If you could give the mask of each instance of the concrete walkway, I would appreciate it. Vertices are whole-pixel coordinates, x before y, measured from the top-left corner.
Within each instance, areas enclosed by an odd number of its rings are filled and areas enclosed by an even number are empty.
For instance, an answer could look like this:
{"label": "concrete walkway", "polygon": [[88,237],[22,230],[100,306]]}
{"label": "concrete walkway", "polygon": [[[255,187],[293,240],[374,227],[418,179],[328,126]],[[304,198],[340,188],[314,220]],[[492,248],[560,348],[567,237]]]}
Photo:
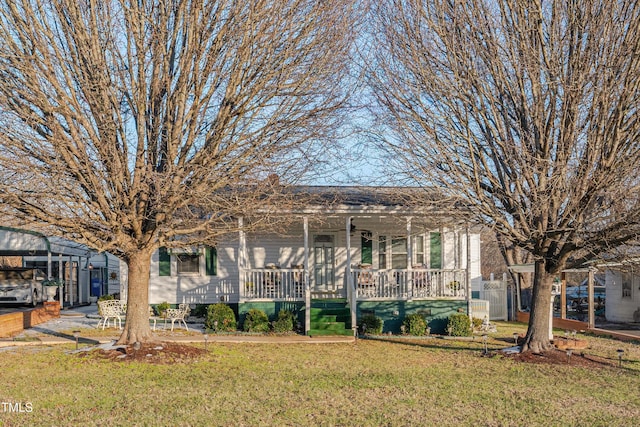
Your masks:
{"label": "concrete walkway", "polygon": [[[120,330],[113,327],[104,329],[112,333],[103,334],[102,328],[97,329],[99,318],[96,304],[61,311],[61,318],[54,319],[26,330],[14,338],[0,338],[0,348],[24,346],[45,346],[75,343],[75,338],[70,331],[81,330],[78,340],[81,345],[109,343],[119,338]],[[268,344],[292,344],[305,343],[309,344],[350,343],[354,342],[354,337],[341,336],[312,337],[301,335],[253,335],[241,333],[237,334],[207,334],[208,343],[245,343]],[[164,341],[186,343],[204,343],[204,325],[200,323],[188,323],[189,328],[188,332],[176,324],[173,332],[170,331],[170,322],[164,329],[164,322],[158,321],[156,335],[157,341]],[[101,332],[93,334],[93,330]]]}

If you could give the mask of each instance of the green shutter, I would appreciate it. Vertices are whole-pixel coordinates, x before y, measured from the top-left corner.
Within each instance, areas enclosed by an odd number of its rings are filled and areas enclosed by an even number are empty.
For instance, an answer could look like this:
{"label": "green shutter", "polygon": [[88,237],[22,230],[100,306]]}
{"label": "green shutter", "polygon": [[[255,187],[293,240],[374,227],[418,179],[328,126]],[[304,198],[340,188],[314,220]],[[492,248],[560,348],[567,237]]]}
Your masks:
{"label": "green shutter", "polygon": [[159,276],[171,276],[171,256],[168,251],[166,247],[159,247]]}
{"label": "green shutter", "polygon": [[371,233],[363,232],[361,236],[361,264],[372,264],[373,251],[372,238]]}
{"label": "green shutter", "polygon": [[442,246],[441,233],[437,232],[431,232],[430,235],[430,269],[442,269]]}
{"label": "green shutter", "polygon": [[214,247],[206,247],[205,252],[206,276],[217,276],[217,249]]}

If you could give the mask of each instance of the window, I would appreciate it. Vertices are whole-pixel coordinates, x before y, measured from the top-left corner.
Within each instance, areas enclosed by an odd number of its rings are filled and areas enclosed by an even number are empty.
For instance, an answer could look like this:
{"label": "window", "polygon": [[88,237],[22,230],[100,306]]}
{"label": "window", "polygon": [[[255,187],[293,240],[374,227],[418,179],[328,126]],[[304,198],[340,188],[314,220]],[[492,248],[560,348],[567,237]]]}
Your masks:
{"label": "window", "polygon": [[[408,266],[408,244],[409,240],[403,236],[396,236],[389,239],[385,236],[379,236],[378,245],[378,268],[383,269],[388,268],[387,261],[389,258],[392,269],[406,269]],[[410,241],[413,242],[415,264],[424,265],[426,261],[425,244],[425,237],[421,235],[413,237]]]}
{"label": "window", "polygon": [[632,298],[632,274],[627,272],[623,272],[622,275],[622,298]]}
{"label": "window", "polygon": [[199,274],[199,266],[200,254],[190,254],[182,253],[176,255],[177,265],[177,274]]}
{"label": "window", "polygon": [[421,236],[415,236],[414,240],[415,250],[415,264],[422,266],[425,264],[424,241],[424,236],[419,235]]}
{"label": "window", "polygon": [[407,269],[407,238],[403,237],[393,237],[392,240],[392,269]]}
{"label": "window", "polygon": [[206,276],[217,276],[217,247],[205,247],[205,256]]}
{"label": "window", "polygon": [[214,247],[194,247],[185,248],[169,249],[165,247],[159,248],[158,271],[159,276],[172,276],[172,262],[175,262],[174,266],[175,270],[173,274],[184,275],[200,275],[201,272],[200,267],[204,261],[204,271],[207,276],[217,276],[217,249]]}
{"label": "window", "polygon": [[387,267],[387,249],[386,236],[379,236],[378,249],[379,258],[378,260],[379,266],[378,268],[382,269],[386,269]]}
{"label": "window", "polygon": [[171,276],[171,257],[166,247],[160,247],[159,250],[159,273],[158,271],[159,276]]}
{"label": "window", "polygon": [[361,264],[367,264],[372,265],[373,252],[372,237],[371,232],[361,232]]}
{"label": "window", "polygon": [[441,233],[437,232],[430,232],[430,251],[429,249],[430,260],[429,265],[431,269],[442,269],[442,246]]}

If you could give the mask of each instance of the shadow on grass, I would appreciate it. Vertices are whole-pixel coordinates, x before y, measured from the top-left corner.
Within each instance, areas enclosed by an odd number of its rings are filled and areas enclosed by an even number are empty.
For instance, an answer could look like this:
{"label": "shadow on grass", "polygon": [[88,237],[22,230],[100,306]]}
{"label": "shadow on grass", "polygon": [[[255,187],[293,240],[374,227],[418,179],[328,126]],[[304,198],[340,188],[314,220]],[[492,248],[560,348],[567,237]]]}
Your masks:
{"label": "shadow on grass", "polygon": [[[514,346],[513,339],[501,337],[492,337],[487,344],[487,353],[484,352],[484,344],[481,337],[473,337],[476,339],[456,340],[457,338],[429,337],[382,336],[359,336],[359,339],[405,345],[427,349],[435,349],[447,351],[468,352],[482,356],[494,357],[502,350]],[[619,369],[627,374],[640,375],[636,367],[640,362],[636,360],[623,358],[621,367],[617,358],[606,357],[587,354],[581,351],[573,354],[571,362],[567,364],[588,369],[596,367]],[[535,355],[531,353],[525,353],[503,354],[508,358],[518,360],[525,363],[546,363],[552,365],[565,365],[564,352],[557,350],[551,354]],[[495,341],[505,342],[507,346],[501,346]],[[583,359],[584,363],[578,363],[579,358]]]}
{"label": "shadow on grass", "polygon": [[[32,329],[40,333],[54,337],[66,339],[75,344],[76,339],[73,335],[45,328],[35,327]],[[100,345],[100,342],[96,340],[79,336],[78,339],[78,344]]]}
{"label": "shadow on grass", "polygon": [[[444,338],[436,336],[426,337],[375,336],[359,336],[358,340],[364,340],[379,341],[391,343],[430,349],[435,349],[451,351],[466,351],[474,353],[479,353],[483,352],[483,345],[481,337],[475,337],[475,339],[459,340],[452,338]],[[503,349],[504,347],[493,348],[496,346],[488,343],[487,347],[488,351],[495,351]],[[474,343],[477,347],[468,345]]]}

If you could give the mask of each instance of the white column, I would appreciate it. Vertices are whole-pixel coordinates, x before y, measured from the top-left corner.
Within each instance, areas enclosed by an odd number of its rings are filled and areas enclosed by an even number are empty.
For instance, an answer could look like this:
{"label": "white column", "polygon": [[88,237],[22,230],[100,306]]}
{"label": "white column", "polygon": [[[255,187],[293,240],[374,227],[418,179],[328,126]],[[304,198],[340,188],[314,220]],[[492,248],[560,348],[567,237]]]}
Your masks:
{"label": "white column", "polygon": [[66,287],[67,289],[69,302],[72,307],[74,304],[73,281],[73,260],[72,256],[69,256],[67,261],[68,271],[68,282]]}
{"label": "white column", "polygon": [[52,279],[52,255],[50,251],[51,250],[48,250],[47,255],[47,280]]}
{"label": "white column", "polygon": [[309,218],[305,216],[302,219],[302,229],[304,236],[304,304],[305,308],[304,313],[304,333],[306,336],[311,328],[311,282],[309,272]]}
{"label": "white column", "polygon": [[595,327],[594,298],[594,270],[590,267],[588,274],[588,283],[587,287],[588,301],[588,327],[591,329]]}
{"label": "white column", "polygon": [[352,217],[347,217],[345,226],[346,234],[347,263],[346,268],[346,276],[347,295],[349,303],[350,309],[351,319],[351,323],[352,327],[357,324],[357,314],[356,316],[357,308],[356,294],[354,291],[354,285],[352,276],[351,265],[352,261],[351,254],[351,225]]}
{"label": "white column", "polygon": [[309,234],[308,217],[304,215],[303,219],[304,249],[304,266],[305,298],[305,336],[311,328],[310,312],[311,308],[310,274],[309,271]]}
{"label": "white column", "polygon": [[244,301],[245,293],[245,272],[244,270],[246,266],[245,255],[246,257],[246,238],[245,234],[243,221],[243,217],[239,217],[238,220],[239,240],[238,241],[238,256],[237,260],[239,279],[239,287],[238,294],[240,302]]}
{"label": "white column", "polygon": [[406,292],[407,297],[410,298],[414,295],[413,290],[412,270],[413,260],[413,250],[412,227],[412,217],[407,217],[406,220],[407,244],[407,269],[406,280],[404,286],[404,290],[401,290],[402,294]]}
{"label": "white column", "polygon": [[466,239],[466,278],[466,298],[468,302],[468,314],[471,319],[473,315],[472,311],[471,299],[471,249],[469,228],[468,223],[465,229]]}
{"label": "white column", "polygon": [[308,287],[310,285],[309,276],[308,278],[309,272],[309,235],[308,216],[303,217],[304,251],[304,259],[303,264],[304,262],[305,283]]}
{"label": "white column", "polygon": [[407,242],[407,269],[410,270],[412,269],[413,252],[412,231],[412,218],[407,216],[406,220]]}
{"label": "white column", "polygon": [[352,217],[347,217],[346,220],[346,248],[347,250],[346,255],[347,259],[347,263],[346,270],[347,268],[347,273],[349,276],[351,269],[351,234],[350,236],[351,230],[351,223]]}
{"label": "white column", "polygon": [[62,254],[58,254],[58,278],[61,284],[59,287],[59,299],[61,308],[63,307],[64,303],[64,291],[66,286],[65,285],[63,279],[62,258]]}
{"label": "white column", "polygon": [[82,257],[78,256],[77,276],[79,300],[78,302],[81,303],[86,302],[83,300],[84,294],[84,290],[83,281],[81,280],[83,277],[82,261]]}

